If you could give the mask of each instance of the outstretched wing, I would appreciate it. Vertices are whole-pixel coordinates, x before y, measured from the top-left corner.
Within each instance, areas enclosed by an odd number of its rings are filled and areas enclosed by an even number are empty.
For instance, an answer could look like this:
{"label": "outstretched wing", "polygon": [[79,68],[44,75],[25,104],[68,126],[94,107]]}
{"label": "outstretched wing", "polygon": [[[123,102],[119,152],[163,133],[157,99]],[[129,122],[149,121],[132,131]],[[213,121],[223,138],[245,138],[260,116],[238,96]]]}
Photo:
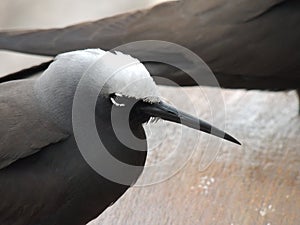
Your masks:
{"label": "outstretched wing", "polygon": [[33,90],[33,85],[36,79],[27,79],[25,80],[13,81],[0,84],[0,170],[17,160],[31,155],[40,150],[44,147],[53,143],[59,142],[69,135],[61,129],[43,115],[43,114],[36,103],[37,103]]}
{"label": "outstretched wing", "polygon": [[[300,29],[300,2],[292,0],[272,0],[268,1],[254,0],[242,0],[238,2],[223,0],[187,0],[167,2],[149,9],[123,14],[93,22],[80,24],[60,29],[15,31],[0,32],[0,48],[28,53],[47,55],[56,55],[62,52],[93,47],[108,50],[125,43],[147,39],[168,41],[180,44],[190,49],[202,58],[214,72],[221,86],[229,88],[264,89],[281,90],[298,88],[300,81]],[[191,78],[182,72],[167,65],[156,63],[145,63],[152,75],[165,77],[174,81],[181,85],[197,85]],[[135,52],[128,52],[135,57]],[[202,85],[210,85],[203,81]]]}

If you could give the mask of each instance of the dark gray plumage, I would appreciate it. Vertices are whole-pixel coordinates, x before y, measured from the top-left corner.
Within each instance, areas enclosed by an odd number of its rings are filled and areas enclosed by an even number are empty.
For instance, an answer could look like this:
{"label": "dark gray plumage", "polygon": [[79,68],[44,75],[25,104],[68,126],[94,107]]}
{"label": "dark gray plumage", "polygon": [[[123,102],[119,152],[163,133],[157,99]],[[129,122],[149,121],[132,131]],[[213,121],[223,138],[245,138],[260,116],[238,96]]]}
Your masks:
{"label": "dark gray plumage", "polygon": [[[128,42],[148,39],[169,41],[180,44],[190,49],[202,58],[214,72],[219,82],[221,87],[270,90],[287,90],[299,88],[300,82],[300,16],[299,12],[300,2],[293,0],[272,0],[268,1],[252,0],[243,0],[238,2],[222,0],[183,0],[163,3],[152,8],[131,13],[123,14],[93,22],[80,24],[60,29],[17,31],[0,32],[0,48],[28,53],[54,56],[63,52],[90,47],[99,47],[107,50]],[[145,63],[152,76],[163,76],[175,81],[181,85],[196,85],[192,79],[181,71],[168,66],[156,63]],[[128,52],[135,57],[135,52]],[[203,81],[203,85],[211,85]]]}

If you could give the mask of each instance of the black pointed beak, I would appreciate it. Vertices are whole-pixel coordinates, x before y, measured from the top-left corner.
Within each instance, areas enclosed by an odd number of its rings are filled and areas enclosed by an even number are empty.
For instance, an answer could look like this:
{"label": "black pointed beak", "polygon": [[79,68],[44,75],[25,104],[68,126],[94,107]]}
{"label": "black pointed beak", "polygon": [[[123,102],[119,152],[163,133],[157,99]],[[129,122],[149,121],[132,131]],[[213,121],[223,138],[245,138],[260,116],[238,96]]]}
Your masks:
{"label": "black pointed beak", "polygon": [[152,117],[156,117],[169,121],[177,123],[182,124],[191,128],[202,131],[207,133],[224,139],[237,144],[240,145],[242,144],[232,136],[217,128],[204,121],[194,117],[186,113],[182,112],[171,106],[163,102],[158,102],[160,103],[148,103],[142,104],[139,108],[139,110],[141,110],[146,114]]}

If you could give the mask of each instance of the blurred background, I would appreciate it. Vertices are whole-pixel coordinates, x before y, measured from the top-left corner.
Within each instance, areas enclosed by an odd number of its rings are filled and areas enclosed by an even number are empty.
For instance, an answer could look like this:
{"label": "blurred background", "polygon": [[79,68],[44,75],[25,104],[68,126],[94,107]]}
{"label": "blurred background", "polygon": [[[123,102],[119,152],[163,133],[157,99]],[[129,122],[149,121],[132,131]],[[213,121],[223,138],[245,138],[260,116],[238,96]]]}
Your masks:
{"label": "blurred background", "polygon": [[[297,97],[294,91],[284,92],[268,92],[236,90],[220,90],[224,103],[221,107],[226,107],[226,121],[221,113],[215,112],[213,117],[210,107],[214,100],[205,96],[219,91],[219,89],[203,87],[181,88],[161,87],[160,92],[164,98],[186,111],[208,120],[216,125],[226,124],[226,131],[234,135],[244,144],[240,147],[224,141],[221,146],[217,144],[207,147],[209,142],[215,143],[216,139],[211,139],[207,136],[172,124],[159,122],[146,127],[151,150],[147,161],[148,165],[162,162],[172,151],[180,146],[176,154],[177,158],[162,170],[156,170],[150,171],[147,178],[168,175],[166,180],[157,184],[141,187],[132,188],[114,205],[107,210],[97,219],[89,224],[127,224],[153,225],[168,224],[194,224],[263,225],[275,225],[284,224],[289,225],[300,224],[300,145],[299,138],[300,132]],[[47,1],[31,0],[1,0],[0,7],[0,30],[12,29],[45,28],[63,27],[72,24],[95,20],[121,13],[150,7],[163,1],[161,0],[113,0],[109,1],[101,0],[88,0],[84,1],[58,0]],[[5,51],[0,51],[0,76],[49,60],[49,58],[22,54]],[[178,140],[184,143],[185,148],[178,144]],[[182,133],[188,134],[182,139]],[[179,160],[185,158],[184,163]]]}

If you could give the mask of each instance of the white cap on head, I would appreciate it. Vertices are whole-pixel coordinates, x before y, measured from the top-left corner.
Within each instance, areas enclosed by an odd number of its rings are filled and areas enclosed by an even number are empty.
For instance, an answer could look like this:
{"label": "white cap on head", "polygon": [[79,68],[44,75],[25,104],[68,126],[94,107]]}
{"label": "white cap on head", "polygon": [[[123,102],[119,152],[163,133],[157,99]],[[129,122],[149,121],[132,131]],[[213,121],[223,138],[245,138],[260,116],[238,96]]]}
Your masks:
{"label": "white cap on head", "polygon": [[55,60],[48,68],[38,79],[35,85],[36,95],[42,107],[47,113],[51,113],[55,120],[61,120],[68,118],[67,114],[71,113],[74,94],[79,83],[83,76],[89,76],[85,80],[85,86],[92,91],[97,90],[102,95],[107,96],[111,94],[116,93],[126,96],[150,102],[160,102],[159,95],[156,84],[143,64],[138,60],[128,55],[118,52],[113,53],[97,49],[88,49],[69,52],[58,55]]}

